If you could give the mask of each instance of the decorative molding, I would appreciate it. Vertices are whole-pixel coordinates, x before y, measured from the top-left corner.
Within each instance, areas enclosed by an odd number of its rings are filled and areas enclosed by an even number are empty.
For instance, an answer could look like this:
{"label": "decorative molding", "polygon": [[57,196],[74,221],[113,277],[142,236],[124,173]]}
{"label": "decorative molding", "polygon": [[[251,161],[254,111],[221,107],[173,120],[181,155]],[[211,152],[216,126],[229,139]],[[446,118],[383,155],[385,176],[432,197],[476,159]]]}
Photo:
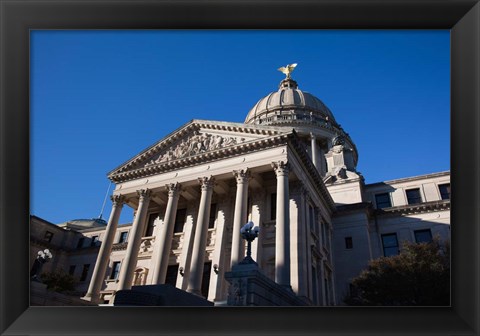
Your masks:
{"label": "decorative molding", "polygon": [[[147,167],[152,165],[188,157],[191,156],[235,145],[239,142],[236,137],[225,137],[218,135],[214,135],[206,133],[201,133],[197,130],[195,130],[193,135],[186,139],[182,139],[179,144],[167,150],[163,155],[161,153],[156,159],[152,159],[143,166]],[[240,139],[244,141],[246,139],[242,138]]]}
{"label": "decorative molding", "polygon": [[250,172],[247,167],[247,169],[235,170],[234,169],[233,174],[236,180],[237,184],[242,184],[247,183],[251,176]]}
{"label": "decorative molding", "polygon": [[141,190],[137,190],[137,194],[139,197],[140,202],[144,201],[149,198],[151,194],[151,190],[149,189],[139,189]]}
{"label": "decorative molding", "polygon": [[110,180],[116,183],[123,182],[167,172],[174,171],[177,169],[193,166],[203,163],[213,162],[222,159],[230,158],[259,150],[263,150],[278,147],[279,145],[286,144],[291,133],[285,133],[265,138],[257,139],[209,152],[207,152],[163,163],[151,165],[147,167],[134,168],[132,163],[112,172],[107,176]]}
{"label": "decorative molding", "polygon": [[179,196],[182,190],[181,186],[182,185],[177,182],[173,183],[166,184],[166,188],[168,193],[168,197],[171,198]]}
{"label": "decorative molding", "polygon": [[289,166],[288,162],[284,161],[279,161],[275,162],[272,162],[271,165],[275,172],[277,176],[277,177],[282,176],[288,176],[289,172]]}
{"label": "decorative molding", "polygon": [[442,200],[438,201],[434,201],[416,204],[400,206],[392,207],[390,208],[376,209],[375,212],[376,215],[390,215],[388,214],[397,215],[399,214],[406,215],[433,212],[439,211],[450,210],[450,200]]}
{"label": "decorative molding", "polygon": [[211,189],[212,189],[215,183],[215,178],[212,176],[208,177],[204,177],[198,178],[198,180],[201,186],[201,190],[204,191]]}
{"label": "decorative molding", "polygon": [[114,206],[121,205],[123,205],[125,201],[125,196],[124,196],[120,194],[115,194],[117,195],[111,195],[110,198]]}

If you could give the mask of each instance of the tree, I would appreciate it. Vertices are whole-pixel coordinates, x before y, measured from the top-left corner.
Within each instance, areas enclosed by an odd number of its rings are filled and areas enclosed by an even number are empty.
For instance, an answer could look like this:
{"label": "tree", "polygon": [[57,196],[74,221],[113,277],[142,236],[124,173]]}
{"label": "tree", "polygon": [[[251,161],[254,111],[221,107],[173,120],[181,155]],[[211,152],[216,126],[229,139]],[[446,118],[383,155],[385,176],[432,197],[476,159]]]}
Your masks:
{"label": "tree", "polygon": [[354,305],[397,306],[401,305],[418,306],[442,306],[450,304],[450,250],[448,244],[442,245],[437,237],[432,242],[418,244],[405,242],[399,255],[379,258],[370,262],[367,269],[352,281],[353,291],[345,300],[347,304]]}
{"label": "tree", "polygon": [[42,282],[47,285],[47,289],[57,292],[63,293],[66,292],[66,293],[71,292],[75,290],[76,280],[73,276],[62,271],[57,272],[46,272],[41,275]]}

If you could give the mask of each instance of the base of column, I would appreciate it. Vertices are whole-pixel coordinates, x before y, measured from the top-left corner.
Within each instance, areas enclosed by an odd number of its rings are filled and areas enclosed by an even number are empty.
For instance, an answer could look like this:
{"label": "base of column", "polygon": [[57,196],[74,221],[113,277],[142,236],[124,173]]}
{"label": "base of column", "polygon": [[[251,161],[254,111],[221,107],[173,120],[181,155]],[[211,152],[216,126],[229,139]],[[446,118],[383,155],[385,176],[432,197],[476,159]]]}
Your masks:
{"label": "base of column", "polygon": [[97,304],[103,303],[101,301],[100,303],[100,298],[98,295],[97,297],[85,295],[86,296],[79,298],[82,300],[87,301]]}

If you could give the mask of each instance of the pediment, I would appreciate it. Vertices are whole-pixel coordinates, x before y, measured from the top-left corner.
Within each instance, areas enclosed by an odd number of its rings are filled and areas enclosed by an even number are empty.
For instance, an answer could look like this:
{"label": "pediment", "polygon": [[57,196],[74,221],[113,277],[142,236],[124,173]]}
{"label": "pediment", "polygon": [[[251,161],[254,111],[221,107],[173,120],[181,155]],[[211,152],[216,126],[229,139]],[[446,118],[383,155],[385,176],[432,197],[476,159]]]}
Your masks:
{"label": "pediment", "polygon": [[226,149],[244,144],[250,144],[257,140],[292,132],[290,128],[274,127],[251,125],[236,123],[205,121],[194,120],[169,135],[114,170],[109,173],[109,178],[115,181],[119,179],[114,176],[124,175],[129,172],[134,171],[157,168],[161,166],[177,166],[182,163],[196,163],[201,162],[203,157],[212,156],[204,154],[214,153],[217,155]]}

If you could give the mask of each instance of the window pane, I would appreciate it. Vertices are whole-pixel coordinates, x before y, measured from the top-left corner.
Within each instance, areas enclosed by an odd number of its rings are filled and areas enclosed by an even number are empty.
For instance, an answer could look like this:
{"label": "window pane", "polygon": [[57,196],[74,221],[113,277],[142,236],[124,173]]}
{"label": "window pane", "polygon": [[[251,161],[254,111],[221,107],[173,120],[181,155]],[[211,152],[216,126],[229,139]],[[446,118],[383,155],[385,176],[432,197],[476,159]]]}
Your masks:
{"label": "window pane", "polygon": [[389,248],[384,248],[384,254],[386,257],[393,256],[398,254],[398,248],[396,247],[387,247]]}
{"label": "window pane", "polygon": [[44,236],[44,240],[48,242],[52,242],[51,241],[53,237],[53,233],[49,231],[46,231]]}
{"label": "window pane", "polygon": [[152,236],[155,228],[155,220],[158,218],[159,214],[160,213],[154,213],[149,216],[148,222],[145,234],[145,237],[149,237]]}
{"label": "window pane", "polygon": [[128,231],[124,231],[126,232],[121,232],[120,235],[119,243],[123,243],[127,241]]}
{"label": "window pane", "polygon": [[277,195],[276,193],[272,193],[271,196],[271,220],[275,220],[276,218],[276,203]]}
{"label": "window pane", "polygon": [[117,279],[119,274],[120,268],[120,262],[114,262],[112,266],[112,270],[111,274],[110,279]]}
{"label": "window pane", "polygon": [[414,204],[421,203],[422,201],[420,193],[420,189],[409,189],[411,190],[406,190],[406,192],[408,204]]}
{"label": "window pane", "polygon": [[384,234],[386,235],[382,235],[382,239],[384,254],[384,256],[389,257],[387,256],[397,255],[399,251],[398,248],[398,244],[397,235],[395,234]]}
{"label": "window pane", "polygon": [[179,233],[183,232],[184,225],[186,218],[186,209],[178,209],[176,215],[174,230],[174,233]]}
{"label": "window pane", "polygon": [[77,244],[77,248],[82,248],[84,243],[85,238],[81,237],[83,238],[80,238]]}
{"label": "window pane", "polygon": [[217,207],[215,203],[213,204],[211,204],[209,220],[209,223],[208,228],[214,228],[215,224],[215,222],[217,211]]}
{"label": "window pane", "polygon": [[90,246],[97,246],[97,242],[99,241],[99,237],[98,236],[94,236],[91,238],[91,242]]}
{"label": "window pane", "polygon": [[352,237],[345,237],[345,245],[346,249],[352,249],[353,247],[353,242]]}
{"label": "window pane", "polygon": [[443,200],[450,199],[450,184],[442,184],[444,185],[439,185],[439,190],[441,195],[441,199]]}
{"label": "window pane", "polygon": [[83,267],[82,274],[80,280],[81,281],[85,281],[88,275],[89,267],[90,269],[90,264],[85,264]]}
{"label": "window pane", "polygon": [[176,285],[177,278],[178,274],[179,266],[178,264],[174,265],[169,265],[167,268],[167,270],[165,284],[169,284],[175,287]]}
{"label": "window pane", "polygon": [[396,234],[388,234],[390,235],[386,235],[382,236],[383,243],[384,247],[396,247],[397,245],[397,241]]}
{"label": "window pane", "polygon": [[389,193],[383,193],[381,194],[376,194],[375,196],[377,208],[380,209],[384,208],[391,207],[391,201]]}
{"label": "window pane", "polygon": [[430,229],[425,229],[427,230],[420,230],[414,231],[416,243],[422,243],[426,242],[427,243],[432,241],[432,237]]}

